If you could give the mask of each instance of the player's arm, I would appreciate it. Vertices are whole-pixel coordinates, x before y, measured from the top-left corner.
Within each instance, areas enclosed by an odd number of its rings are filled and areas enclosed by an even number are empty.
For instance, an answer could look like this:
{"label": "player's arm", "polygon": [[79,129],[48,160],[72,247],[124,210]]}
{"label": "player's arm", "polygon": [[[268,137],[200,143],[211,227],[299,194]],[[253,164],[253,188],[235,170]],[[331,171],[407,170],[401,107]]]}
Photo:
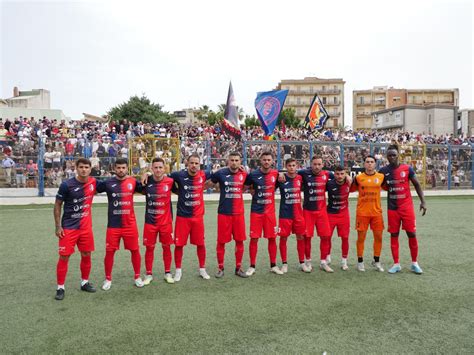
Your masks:
{"label": "player's arm", "polygon": [[141,193],[145,192],[142,190],[144,190],[144,186],[139,179],[136,179],[136,183],[134,192],[137,193]]}
{"label": "player's arm", "polygon": [[422,211],[422,213],[423,217],[426,213],[427,209],[423,191],[420,184],[416,178],[416,177],[413,173],[413,175],[409,177],[409,178],[413,185],[421,202],[420,205],[420,211]]}
{"label": "player's arm", "polygon": [[352,182],[351,186],[350,187],[350,192],[354,192],[358,190],[358,186],[357,175]]}
{"label": "player's arm", "polygon": [[63,202],[63,200],[57,198],[55,201],[54,209],[53,214],[54,214],[55,226],[55,232],[56,236],[60,239],[64,237],[64,231],[61,225],[61,213]]}

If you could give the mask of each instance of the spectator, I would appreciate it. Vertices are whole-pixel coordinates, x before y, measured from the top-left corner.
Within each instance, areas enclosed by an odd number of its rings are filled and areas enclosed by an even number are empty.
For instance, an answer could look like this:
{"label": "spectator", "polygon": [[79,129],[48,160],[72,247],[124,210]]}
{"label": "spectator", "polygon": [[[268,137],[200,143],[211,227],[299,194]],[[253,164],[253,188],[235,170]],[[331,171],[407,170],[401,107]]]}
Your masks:
{"label": "spectator", "polygon": [[15,166],[15,163],[13,159],[12,159],[8,156],[6,156],[2,161],[2,168],[3,166],[6,182],[9,186],[12,186],[12,170]]}

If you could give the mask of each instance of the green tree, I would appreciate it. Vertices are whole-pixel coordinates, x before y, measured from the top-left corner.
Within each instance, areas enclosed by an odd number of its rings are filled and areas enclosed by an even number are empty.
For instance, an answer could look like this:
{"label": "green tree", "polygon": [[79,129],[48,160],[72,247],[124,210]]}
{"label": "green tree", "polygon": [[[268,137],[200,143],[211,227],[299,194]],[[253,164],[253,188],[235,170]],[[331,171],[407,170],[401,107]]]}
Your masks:
{"label": "green tree", "polygon": [[109,114],[114,121],[125,119],[132,122],[139,122],[137,121],[159,123],[177,122],[177,119],[173,117],[167,112],[162,110],[163,106],[157,103],[152,103],[144,93],[141,97],[135,96],[130,97],[128,101],[120,104],[112,108],[108,111],[108,116]]}
{"label": "green tree", "polygon": [[251,116],[247,115],[244,121],[245,127],[248,128],[256,127],[260,126],[260,121],[253,115]]}
{"label": "green tree", "polygon": [[302,121],[301,119],[296,117],[296,113],[295,109],[291,108],[285,108],[285,109],[281,111],[278,120],[278,125],[281,125],[281,121],[284,120],[285,126],[293,128],[297,128],[302,126]]}

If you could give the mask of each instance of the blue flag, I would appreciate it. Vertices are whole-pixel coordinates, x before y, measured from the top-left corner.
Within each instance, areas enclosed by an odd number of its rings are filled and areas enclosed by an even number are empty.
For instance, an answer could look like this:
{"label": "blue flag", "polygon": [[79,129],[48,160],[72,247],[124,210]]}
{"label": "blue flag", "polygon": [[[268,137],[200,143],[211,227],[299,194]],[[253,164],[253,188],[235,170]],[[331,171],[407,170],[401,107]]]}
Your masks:
{"label": "blue flag", "polygon": [[255,102],[255,106],[257,113],[259,119],[266,136],[268,136],[272,134],[276,125],[280,113],[283,108],[288,92],[288,90],[278,90],[280,91],[258,92]]}

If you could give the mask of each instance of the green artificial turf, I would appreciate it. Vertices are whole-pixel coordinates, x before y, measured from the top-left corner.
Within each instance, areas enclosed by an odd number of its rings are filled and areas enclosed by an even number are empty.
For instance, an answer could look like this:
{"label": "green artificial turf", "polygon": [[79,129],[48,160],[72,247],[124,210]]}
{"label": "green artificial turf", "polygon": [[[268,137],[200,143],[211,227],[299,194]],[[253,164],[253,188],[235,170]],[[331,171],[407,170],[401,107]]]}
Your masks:
{"label": "green artificial turf", "polygon": [[[260,240],[257,273],[250,279],[241,279],[233,275],[234,259],[232,243],[228,245],[226,255],[226,276],[222,279],[201,280],[198,276],[198,265],[194,246],[187,246],[184,253],[182,282],[170,286],[162,280],[161,248],[156,246],[155,281],[143,290],[134,287],[129,252],[122,249],[116,254],[113,285],[110,291],[87,294],[79,290],[79,253],[71,257],[64,301],[54,301],[57,240],[53,232],[52,206],[4,206],[0,208],[1,235],[0,262],[2,271],[0,340],[2,353],[54,353],[65,352],[122,353],[126,352],[151,353],[324,353],[474,353],[474,281],[472,269],[474,198],[428,198],[428,214],[424,217],[417,215],[420,254],[419,261],[425,273],[419,277],[407,271],[410,259],[406,235],[400,237],[400,253],[403,272],[396,275],[374,272],[369,265],[372,240],[370,233],[366,242],[366,273],[355,271],[355,231],[350,232],[350,271],[339,270],[340,241],[334,236],[332,257],[335,274],[327,274],[317,270],[308,275],[297,270],[296,244],[293,236],[288,243],[290,272],[283,276],[270,274],[266,240]],[[97,204],[93,209],[96,251],[93,255],[91,281],[99,289],[103,279],[104,242],[107,212],[106,206]],[[215,248],[217,203],[207,203],[205,219],[207,246],[207,265],[210,275],[216,271]],[[389,235],[385,231],[382,262],[387,269],[391,264]],[[140,231],[143,224],[144,205],[136,205]],[[313,239],[313,261],[319,257],[319,240]],[[248,267],[248,246],[246,242],[244,266]],[[351,201],[352,218],[356,201]]]}

